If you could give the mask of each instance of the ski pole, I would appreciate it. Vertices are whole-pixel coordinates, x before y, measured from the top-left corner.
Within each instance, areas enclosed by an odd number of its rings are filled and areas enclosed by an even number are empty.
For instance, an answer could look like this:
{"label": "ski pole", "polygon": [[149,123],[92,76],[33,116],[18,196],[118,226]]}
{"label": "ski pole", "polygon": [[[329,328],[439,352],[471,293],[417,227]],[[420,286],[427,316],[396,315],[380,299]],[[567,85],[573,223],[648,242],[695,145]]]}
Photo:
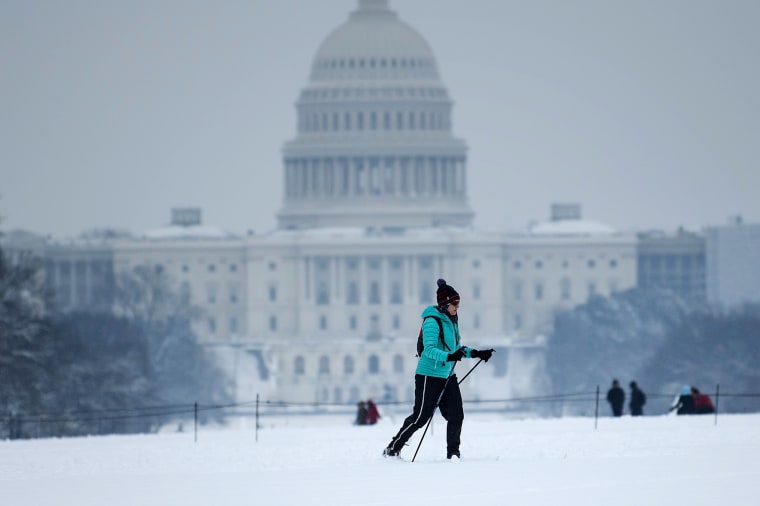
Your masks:
{"label": "ski pole", "polygon": [[482,362],[483,362],[483,359],[480,359],[466,374],[461,380],[459,380],[458,384],[461,384],[467,377],[470,373],[472,373],[475,368]]}
{"label": "ski pole", "polygon": [[[412,461],[413,463],[420,448],[431,422],[437,408],[441,400],[450,379],[453,375],[454,367],[456,366],[456,362],[452,368],[452,374],[448,376],[444,384],[444,386],[439,396],[432,413],[427,423],[424,431],[413,456]],[[469,375],[484,359],[480,359],[465,375],[462,379],[458,381],[458,384],[461,384]]]}

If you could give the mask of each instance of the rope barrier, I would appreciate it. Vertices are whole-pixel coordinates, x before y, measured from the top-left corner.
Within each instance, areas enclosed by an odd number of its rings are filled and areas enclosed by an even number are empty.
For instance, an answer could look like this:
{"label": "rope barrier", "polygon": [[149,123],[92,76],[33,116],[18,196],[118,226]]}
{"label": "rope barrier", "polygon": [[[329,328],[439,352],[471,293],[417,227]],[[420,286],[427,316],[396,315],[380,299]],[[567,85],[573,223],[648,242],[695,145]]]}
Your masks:
{"label": "rope barrier", "polygon": [[[31,413],[9,414],[5,417],[0,417],[0,424],[7,423],[10,431],[12,423],[60,424],[73,423],[102,422],[147,418],[156,418],[190,416],[199,412],[228,411],[256,407],[257,411],[260,406],[278,409],[299,408],[352,408],[356,406],[356,402],[294,402],[270,400],[263,401],[253,400],[241,402],[205,405],[197,404],[170,404],[159,406],[143,406],[71,411],[65,410]],[[573,403],[594,402],[597,392],[589,391],[537,396],[517,397],[498,399],[476,399],[463,401],[470,404],[550,403],[554,402]],[[720,393],[720,398],[745,398],[749,399],[760,398],[760,393]],[[408,406],[411,401],[376,401],[377,406]],[[648,393],[648,398],[662,398],[673,399],[676,394]]]}

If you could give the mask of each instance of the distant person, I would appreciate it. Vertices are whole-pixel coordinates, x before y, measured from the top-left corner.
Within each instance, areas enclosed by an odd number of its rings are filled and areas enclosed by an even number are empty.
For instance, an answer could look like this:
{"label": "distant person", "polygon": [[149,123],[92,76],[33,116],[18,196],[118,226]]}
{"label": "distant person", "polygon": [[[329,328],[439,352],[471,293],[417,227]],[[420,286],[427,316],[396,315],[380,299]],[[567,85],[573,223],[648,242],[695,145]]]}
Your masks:
{"label": "distant person", "polygon": [[632,416],[643,416],[643,407],[646,402],[646,396],[644,392],[640,389],[635,381],[630,382],[631,394],[630,403],[629,401],[630,412]]}
{"label": "distant person", "polygon": [[367,423],[368,409],[366,404],[363,400],[357,403],[357,416],[355,422],[356,425],[366,425]]}
{"label": "distant person", "polygon": [[612,383],[612,387],[607,391],[607,400],[611,405],[613,416],[618,417],[622,416],[625,399],[625,392],[620,386],[618,380],[614,379]]}
{"label": "distant person", "polygon": [[678,415],[685,415],[694,414],[695,411],[694,406],[694,398],[691,392],[691,387],[688,385],[684,385],[679,396],[676,400],[673,406],[671,406],[670,411],[676,410]]}
{"label": "distant person", "polygon": [[693,398],[694,404],[694,414],[710,414],[715,412],[715,408],[711,399],[709,395],[701,393],[696,387],[691,387],[691,393]]}
{"label": "distant person", "polygon": [[366,401],[367,410],[367,414],[366,421],[367,419],[367,424],[372,425],[376,424],[381,417],[378,409],[375,403],[370,399]]}

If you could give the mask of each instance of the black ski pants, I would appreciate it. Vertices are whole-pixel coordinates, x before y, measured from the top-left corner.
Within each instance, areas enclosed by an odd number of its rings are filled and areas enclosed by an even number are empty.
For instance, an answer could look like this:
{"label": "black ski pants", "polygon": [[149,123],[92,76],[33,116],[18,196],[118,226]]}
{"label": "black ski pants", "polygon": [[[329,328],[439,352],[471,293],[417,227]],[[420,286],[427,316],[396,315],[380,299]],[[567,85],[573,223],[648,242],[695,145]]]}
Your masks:
{"label": "black ski pants", "polygon": [[415,400],[412,414],[405,419],[398,433],[394,436],[389,445],[395,452],[399,452],[412,435],[419,429],[425,426],[434,413],[436,405],[440,397],[439,408],[443,417],[447,422],[447,452],[452,453],[459,451],[461,431],[464,417],[462,397],[456,375],[452,375],[449,379],[427,376],[417,374],[415,378]]}

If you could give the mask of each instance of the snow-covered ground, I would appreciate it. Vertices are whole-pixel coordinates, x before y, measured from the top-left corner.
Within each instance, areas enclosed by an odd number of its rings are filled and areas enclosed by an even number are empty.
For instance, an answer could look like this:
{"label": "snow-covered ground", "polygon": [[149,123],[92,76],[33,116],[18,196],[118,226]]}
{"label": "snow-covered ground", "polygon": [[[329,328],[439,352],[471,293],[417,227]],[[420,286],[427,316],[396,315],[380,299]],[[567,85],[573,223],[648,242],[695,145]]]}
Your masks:
{"label": "snow-covered ground", "polygon": [[410,462],[422,431],[418,432],[401,455],[407,460],[385,459],[379,455],[401,422],[401,416],[385,416],[377,426],[354,427],[346,417],[295,417],[291,419],[264,419],[257,439],[253,428],[199,429],[197,444],[191,432],[165,434],[15,441],[0,441],[0,504],[6,506],[55,505],[103,505],[107,506],[170,505],[447,505],[463,504],[512,506],[549,505],[760,505],[760,415],[721,415],[716,427],[713,416],[621,418],[601,418],[595,431],[593,418],[508,420],[493,414],[467,414],[463,431],[462,462],[446,461],[444,421],[437,416],[414,463]]}

